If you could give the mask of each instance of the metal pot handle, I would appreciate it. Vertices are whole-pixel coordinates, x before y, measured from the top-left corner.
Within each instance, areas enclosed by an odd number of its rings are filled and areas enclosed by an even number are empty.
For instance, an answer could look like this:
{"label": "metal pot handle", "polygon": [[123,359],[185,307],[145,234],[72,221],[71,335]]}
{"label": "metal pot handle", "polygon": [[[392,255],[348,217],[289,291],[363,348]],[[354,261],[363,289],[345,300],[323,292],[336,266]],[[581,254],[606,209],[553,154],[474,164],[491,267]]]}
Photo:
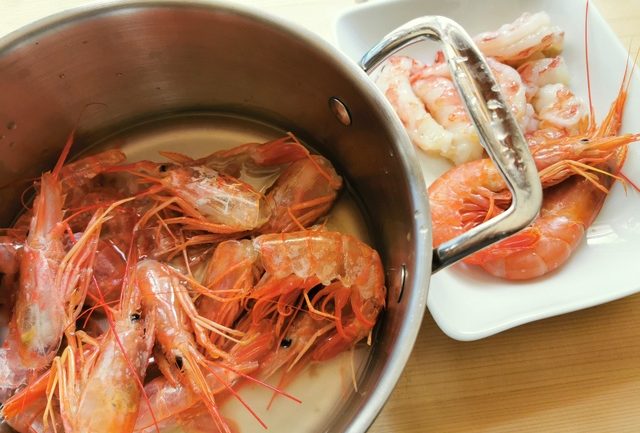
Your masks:
{"label": "metal pot handle", "polygon": [[479,133],[481,142],[508,185],[513,197],[511,205],[504,213],[483,223],[463,234],[434,248],[432,262],[432,274],[441,269],[524,228],[534,220],[540,209],[542,201],[542,190],[537,170],[524,136],[501,94],[488,65],[471,38],[460,25],[448,18],[439,16],[425,16],[411,21],[392,32],[364,55],[359,65],[368,72],[395,52],[408,45],[427,39],[441,41],[456,86]]}

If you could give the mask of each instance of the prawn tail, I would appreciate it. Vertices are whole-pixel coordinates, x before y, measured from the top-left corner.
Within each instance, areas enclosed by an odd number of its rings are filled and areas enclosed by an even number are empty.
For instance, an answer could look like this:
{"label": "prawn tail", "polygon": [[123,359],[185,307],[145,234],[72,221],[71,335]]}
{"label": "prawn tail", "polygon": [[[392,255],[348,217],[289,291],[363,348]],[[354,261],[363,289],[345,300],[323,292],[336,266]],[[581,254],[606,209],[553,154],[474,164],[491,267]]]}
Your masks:
{"label": "prawn tail", "polygon": [[492,246],[478,252],[465,259],[464,262],[468,264],[481,265],[485,262],[507,257],[517,252],[529,249],[533,247],[538,242],[542,235],[540,231],[532,226],[519,232]]}

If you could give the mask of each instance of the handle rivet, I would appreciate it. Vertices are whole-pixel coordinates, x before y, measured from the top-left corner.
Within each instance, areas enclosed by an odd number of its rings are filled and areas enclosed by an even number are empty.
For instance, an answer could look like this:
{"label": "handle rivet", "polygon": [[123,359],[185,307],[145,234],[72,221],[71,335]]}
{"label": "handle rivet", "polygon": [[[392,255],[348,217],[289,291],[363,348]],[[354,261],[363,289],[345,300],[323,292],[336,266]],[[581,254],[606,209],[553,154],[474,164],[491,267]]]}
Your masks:
{"label": "handle rivet", "polygon": [[351,116],[347,107],[341,100],[336,97],[329,97],[329,106],[331,110],[336,117],[339,122],[345,126],[350,126],[352,121]]}
{"label": "handle rivet", "polygon": [[398,279],[399,277],[399,289],[397,299],[397,303],[400,303],[402,299],[405,287],[407,272],[406,264],[402,264],[400,269]]}

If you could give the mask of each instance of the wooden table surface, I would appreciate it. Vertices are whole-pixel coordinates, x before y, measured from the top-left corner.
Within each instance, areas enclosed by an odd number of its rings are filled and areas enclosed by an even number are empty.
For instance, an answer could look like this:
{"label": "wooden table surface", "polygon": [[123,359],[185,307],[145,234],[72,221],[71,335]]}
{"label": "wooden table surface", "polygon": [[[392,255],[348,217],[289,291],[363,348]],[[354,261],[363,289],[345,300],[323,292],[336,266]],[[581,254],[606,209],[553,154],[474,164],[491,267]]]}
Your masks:
{"label": "wooden table surface", "polygon": [[[427,313],[414,350],[406,369],[386,406],[371,429],[371,433],[465,432],[640,432],[640,294],[608,304],[525,325],[476,342],[458,342],[444,335]],[[296,21],[327,38],[332,39],[331,23],[334,17],[344,8],[353,4],[353,0],[243,0],[242,3],[252,4]],[[2,4],[0,19],[0,34],[8,32],[40,17],[64,8],[86,3],[82,0],[0,0]],[[625,45],[640,46],[640,0],[593,0]]]}

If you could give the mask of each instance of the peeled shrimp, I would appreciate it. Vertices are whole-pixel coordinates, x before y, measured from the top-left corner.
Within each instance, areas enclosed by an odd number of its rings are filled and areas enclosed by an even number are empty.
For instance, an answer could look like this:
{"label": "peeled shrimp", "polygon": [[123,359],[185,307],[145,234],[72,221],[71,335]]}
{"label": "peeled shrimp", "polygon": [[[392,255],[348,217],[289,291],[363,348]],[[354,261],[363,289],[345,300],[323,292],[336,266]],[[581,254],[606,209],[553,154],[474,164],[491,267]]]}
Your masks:
{"label": "peeled shrimp", "polygon": [[483,149],[475,128],[471,122],[464,105],[453,82],[450,78],[437,75],[430,75],[427,68],[414,75],[413,82],[413,88],[427,108],[437,121],[441,125],[452,135],[451,145],[441,148],[440,154],[457,165],[467,161],[478,159],[483,155]]}
{"label": "peeled shrimp", "polygon": [[526,97],[527,101],[531,101],[541,87],[550,84],[561,84],[568,85],[570,80],[568,68],[562,56],[538,59],[529,61],[519,66],[517,71],[526,87]]}
{"label": "peeled shrimp", "polygon": [[[442,62],[416,70],[411,78],[413,88],[415,92],[440,125],[452,134],[451,146],[442,150],[441,154],[452,161],[457,165],[462,163],[480,158],[484,152],[475,127],[472,123],[456,87],[451,78],[448,68],[443,71]],[[502,93],[515,118],[521,126],[525,127],[528,123],[532,112],[527,109],[524,86],[519,75],[516,70],[491,58],[486,59],[500,87]]]}
{"label": "peeled shrimp", "polygon": [[446,157],[456,152],[452,149],[452,134],[437,122],[433,118],[416,95],[410,83],[410,76],[413,71],[421,66],[418,62],[410,58],[396,56],[391,58],[382,65],[379,75],[376,80],[377,85],[388,99],[405,128],[411,140],[415,145],[428,152],[442,155]]}
{"label": "peeled shrimp", "polygon": [[499,61],[505,63],[513,64],[528,58],[537,53],[544,52],[558,52],[562,50],[564,38],[564,32],[556,26],[551,25],[550,17],[544,11],[532,14],[524,13],[512,23],[501,26],[498,30],[479,34],[473,38],[482,53]]}
{"label": "peeled shrimp", "polygon": [[573,135],[578,134],[588,121],[587,114],[587,109],[583,101],[579,98],[565,85],[560,83],[543,85],[535,95],[532,101],[535,110],[540,121],[539,129],[555,129],[561,131],[566,135]]}
{"label": "peeled shrimp", "polygon": [[[566,262],[583,237],[585,230],[597,215],[615,174],[623,162],[627,144],[637,140],[640,136],[633,134],[615,136],[621,123],[623,106],[626,99],[626,90],[622,88],[606,119],[597,130],[594,125],[586,134],[547,141],[532,147],[532,154],[537,165],[545,192],[541,214],[531,227],[467,258],[465,262],[480,265],[491,274],[508,279],[526,279],[541,276],[557,268]],[[435,247],[506,209],[512,198],[496,168],[490,160],[483,159],[455,167],[436,180],[429,188],[433,227],[433,240]]]}

